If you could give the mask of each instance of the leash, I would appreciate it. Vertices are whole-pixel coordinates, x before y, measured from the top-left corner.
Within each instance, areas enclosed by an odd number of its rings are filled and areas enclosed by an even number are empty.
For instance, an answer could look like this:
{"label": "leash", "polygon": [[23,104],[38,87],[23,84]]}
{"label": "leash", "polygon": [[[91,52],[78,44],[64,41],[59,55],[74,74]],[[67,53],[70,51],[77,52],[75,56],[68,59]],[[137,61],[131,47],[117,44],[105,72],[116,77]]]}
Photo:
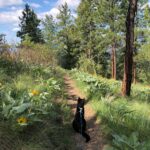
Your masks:
{"label": "leash", "polygon": [[82,125],[83,127],[82,120],[82,112],[83,114],[82,109],[84,109],[79,107],[80,111],[79,109],[80,114],[80,118],[81,130],[81,135],[82,133]]}

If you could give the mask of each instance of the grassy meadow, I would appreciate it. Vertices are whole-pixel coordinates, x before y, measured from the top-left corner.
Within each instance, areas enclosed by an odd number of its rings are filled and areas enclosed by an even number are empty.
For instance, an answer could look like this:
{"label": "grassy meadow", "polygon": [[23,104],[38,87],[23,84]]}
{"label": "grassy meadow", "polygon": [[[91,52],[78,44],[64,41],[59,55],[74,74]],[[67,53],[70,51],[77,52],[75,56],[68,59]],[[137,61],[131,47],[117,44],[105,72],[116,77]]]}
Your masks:
{"label": "grassy meadow", "polygon": [[86,94],[90,104],[96,112],[97,116],[101,121],[101,127],[104,134],[111,142],[112,147],[109,149],[133,150],[131,149],[142,150],[148,150],[150,147],[150,104],[149,99],[150,101],[150,88],[146,86],[138,85],[133,85],[132,89],[133,88],[131,97],[122,97],[120,93],[121,93],[121,81],[116,81],[111,79],[107,79],[99,76],[95,76],[76,70],[72,70],[70,74],[76,81],[77,86],[81,89],[82,92]]}

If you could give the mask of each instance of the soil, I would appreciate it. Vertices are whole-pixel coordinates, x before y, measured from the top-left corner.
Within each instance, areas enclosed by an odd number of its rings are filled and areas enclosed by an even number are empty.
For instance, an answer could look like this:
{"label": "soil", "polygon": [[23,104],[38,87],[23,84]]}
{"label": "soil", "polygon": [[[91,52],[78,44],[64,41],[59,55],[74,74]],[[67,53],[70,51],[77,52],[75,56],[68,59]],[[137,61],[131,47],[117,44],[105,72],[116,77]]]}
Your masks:
{"label": "soil", "polygon": [[[87,102],[85,105],[85,117],[87,124],[87,133],[90,135],[91,139],[88,143],[86,143],[84,138],[81,135],[81,134],[75,132],[74,135],[75,142],[76,146],[76,150],[104,150],[105,145],[105,141],[102,134],[100,127],[100,121],[97,120],[96,114],[89,104]],[[77,88],[75,83],[70,77],[66,75],[64,78],[66,86],[66,90],[68,97],[68,104],[71,108],[73,115],[75,114],[76,106],[78,97],[85,98],[85,95]]]}

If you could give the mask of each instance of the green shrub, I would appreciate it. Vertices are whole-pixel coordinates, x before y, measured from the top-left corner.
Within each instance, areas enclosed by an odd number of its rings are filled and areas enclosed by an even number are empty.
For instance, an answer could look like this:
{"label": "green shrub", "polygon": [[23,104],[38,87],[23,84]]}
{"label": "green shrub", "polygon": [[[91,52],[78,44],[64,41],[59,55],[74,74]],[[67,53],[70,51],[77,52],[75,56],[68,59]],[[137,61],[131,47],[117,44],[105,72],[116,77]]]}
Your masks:
{"label": "green shrub", "polygon": [[[53,106],[53,99],[61,94],[60,87],[61,84],[56,80],[54,78],[50,78],[45,80],[43,79],[37,80],[36,78],[36,81],[30,76],[26,74],[22,74],[24,75],[19,75],[11,86],[12,87],[6,87],[0,91],[1,109],[1,114],[3,118],[9,120],[12,125],[16,125],[18,123],[21,125],[28,125],[41,120],[43,115],[51,114],[51,110]],[[18,122],[22,122],[19,120],[22,120],[23,124]],[[59,93],[60,93],[60,94],[56,94]]]}
{"label": "green shrub", "polygon": [[[99,98],[100,98],[102,94],[103,96],[107,94],[108,93],[118,95],[120,95],[121,91],[121,81],[117,81],[112,79],[107,79],[100,76],[93,76],[87,73],[81,72],[75,69],[71,71],[72,76],[76,79],[76,80],[81,81],[86,84],[86,90],[88,91],[89,95],[92,95],[93,93],[100,96]],[[131,95],[133,98],[134,99],[142,101],[150,101],[150,87],[147,87],[143,85],[132,85],[132,93]]]}

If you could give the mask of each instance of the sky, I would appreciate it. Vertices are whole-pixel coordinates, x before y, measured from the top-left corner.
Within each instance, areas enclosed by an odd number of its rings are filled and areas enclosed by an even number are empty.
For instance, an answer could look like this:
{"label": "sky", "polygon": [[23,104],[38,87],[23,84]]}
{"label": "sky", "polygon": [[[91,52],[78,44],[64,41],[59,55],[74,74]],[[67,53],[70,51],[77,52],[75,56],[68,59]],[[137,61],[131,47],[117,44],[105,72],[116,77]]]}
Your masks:
{"label": "sky", "polygon": [[0,0],[0,33],[6,34],[6,38],[9,43],[15,43],[19,41],[19,38],[16,37],[16,33],[19,29],[19,21],[18,17],[22,15],[22,12],[26,3],[28,3],[31,7],[36,13],[37,14],[39,19],[43,19],[46,14],[50,14],[56,17],[59,12],[58,10],[58,6],[64,4],[66,1],[70,9],[74,10],[76,9],[80,2],[80,0]]}

